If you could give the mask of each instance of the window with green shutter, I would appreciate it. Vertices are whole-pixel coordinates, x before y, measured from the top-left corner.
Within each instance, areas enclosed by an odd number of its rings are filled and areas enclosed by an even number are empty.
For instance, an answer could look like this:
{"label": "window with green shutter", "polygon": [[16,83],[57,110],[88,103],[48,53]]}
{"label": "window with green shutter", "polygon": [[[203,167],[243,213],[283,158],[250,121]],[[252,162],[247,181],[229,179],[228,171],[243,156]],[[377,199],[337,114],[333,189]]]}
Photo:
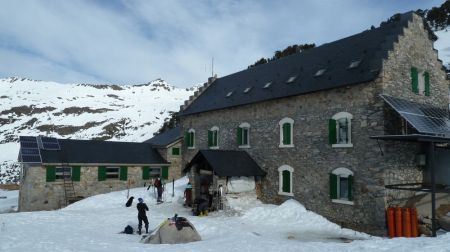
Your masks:
{"label": "window with green shutter", "polygon": [[162,178],[167,180],[168,178],[168,171],[169,167],[168,166],[164,166],[162,167],[161,168],[161,176]]}
{"label": "window with green shutter", "polygon": [[212,131],[208,130],[208,147],[209,147],[213,146],[213,142],[212,137],[213,139]]}
{"label": "window with green shutter", "polygon": [[290,175],[291,177],[290,171],[286,170],[285,169],[282,173],[282,191],[286,193],[290,193],[291,192],[291,188],[290,184],[291,180]]}
{"label": "window with green shutter", "polygon": [[336,120],[332,119],[329,119],[328,132],[329,130],[329,143],[332,144],[336,144],[337,142],[337,141]]}
{"label": "window with green shutter", "polygon": [[172,147],[172,155],[176,156],[180,155],[180,148],[176,147]]}
{"label": "window with green shutter", "polygon": [[291,124],[289,123],[284,123],[283,126],[283,144],[286,145],[290,145],[291,143]]}
{"label": "window with green shutter", "polygon": [[337,180],[338,176],[332,173],[330,173],[330,179],[329,177],[330,187],[330,199],[337,199]]}
{"label": "window with green shutter", "polygon": [[120,180],[126,181],[127,179],[128,171],[128,167],[126,166],[121,166],[120,169]]}
{"label": "window with green shutter", "polygon": [[98,169],[98,181],[105,181],[106,179],[106,167],[104,166],[99,166]]}
{"label": "window with green shutter", "polygon": [[188,148],[194,148],[195,136],[195,131],[192,129],[189,130],[189,131],[185,133],[185,143]]}
{"label": "window with green shutter", "polygon": [[425,91],[424,92],[426,96],[430,96],[430,77],[428,72],[424,72],[423,76],[424,78],[425,87]]}
{"label": "window with green shutter", "polygon": [[417,94],[419,94],[419,90],[418,85],[419,82],[418,69],[414,67],[411,67],[411,79],[412,91]]}
{"label": "window with green shutter", "polygon": [[353,192],[352,186],[353,188],[353,177],[354,176],[350,175],[348,177],[348,199],[349,201],[353,201],[353,194],[352,190]]}
{"label": "window with green shutter", "polygon": [[72,181],[80,181],[80,179],[81,167],[79,166],[73,166],[72,169]]}
{"label": "window with green shutter", "polygon": [[47,166],[46,169],[46,182],[54,182],[56,178],[56,170],[55,166]]}
{"label": "window with green shutter", "polygon": [[150,169],[148,166],[143,166],[142,169],[142,178],[143,180],[147,180],[150,179],[150,173],[149,175]]}

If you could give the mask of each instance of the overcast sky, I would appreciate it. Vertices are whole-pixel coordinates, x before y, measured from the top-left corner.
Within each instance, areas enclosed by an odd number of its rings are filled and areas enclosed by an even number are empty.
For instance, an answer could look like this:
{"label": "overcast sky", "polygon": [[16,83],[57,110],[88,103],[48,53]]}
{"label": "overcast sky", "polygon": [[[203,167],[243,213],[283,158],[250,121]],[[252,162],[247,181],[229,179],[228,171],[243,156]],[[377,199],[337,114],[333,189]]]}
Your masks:
{"label": "overcast sky", "polygon": [[244,69],[260,58],[272,56],[273,52],[292,44],[311,43],[318,45],[358,33],[385,20],[396,13],[419,9],[428,9],[442,4],[445,0],[322,0],[236,1],[219,0],[215,1],[179,0],[135,1],[103,0],[44,0],[40,1],[0,0],[0,77],[18,76],[41,80],[49,80],[64,83],[87,83],[138,84],[161,78],[176,86],[186,87],[205,82],[211,74],[211,59],[214,58],[214,71],[220,77]]}

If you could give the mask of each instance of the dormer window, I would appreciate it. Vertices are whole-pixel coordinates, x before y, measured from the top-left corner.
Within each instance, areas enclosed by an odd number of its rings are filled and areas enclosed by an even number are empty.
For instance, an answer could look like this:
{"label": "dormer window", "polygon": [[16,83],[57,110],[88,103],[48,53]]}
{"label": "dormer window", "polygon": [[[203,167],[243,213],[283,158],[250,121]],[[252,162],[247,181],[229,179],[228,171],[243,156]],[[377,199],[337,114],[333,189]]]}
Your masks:
{"label": "dormer window", "polygon": [[226,97],[230,97],[233,93],[233,91],[231,91],[227,93]]}
{"label": "dormer window", "polygon": [[361,61],[362,60],[355,60],[353,61],[352,61],[348,67],[348,69],[352,69],[358,67],[360,65]]}
{"label": "dormer window", "polygon": [[263,88],[267,89],[268,88],[272,85],[272,82],[267,82],[264,86]]}
{"label": "dormer window", "polygon": [[297,77],[298,76],[292,76],[285,82],[287,83],[291,83],[295,81]]}
{"label": "dormer window", "polygon": [[252,87],[247,87],[244,91],[244,93],[249,93],[251,91]]}
{"label": "dormer window", "polygon": [[317,77],[321,76],[325,73],[326,69],[324,67],[323,69],[319,69],[315,74],[314,76]]}

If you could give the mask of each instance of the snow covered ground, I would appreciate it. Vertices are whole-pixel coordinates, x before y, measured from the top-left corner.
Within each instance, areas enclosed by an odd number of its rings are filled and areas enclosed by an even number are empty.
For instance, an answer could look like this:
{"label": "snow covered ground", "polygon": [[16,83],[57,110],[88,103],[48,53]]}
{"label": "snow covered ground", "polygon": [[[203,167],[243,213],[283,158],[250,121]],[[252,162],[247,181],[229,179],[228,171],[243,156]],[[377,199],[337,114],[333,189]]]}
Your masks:
{"label": "snow covered ground", "polygon": [[[251,208],[249,196],[242,199],[234,199],[232,205],[241,209],[241,213],[230,216],[223,212],[213,213],[206,217],[191,217],[188,209],[182,207],[182,192],[187,179],[183,178],[175,182],[175,197],[167,196],[166,203],[157,205],[153,194],[143,188],[131,189],[130,195],[144,198],[150,209],[148,213],[151,229],[155,228],[166,218],[171,217],[176,213],[189,219],[194,225],[202,237],[202,241],[193,243],[173,245],[155,245],[139,243],[140,236],[119,234],[127,224],[137,227],[136,200],[130,208],[125,208],[127,190],[94,196],[57,211],[49,211],[0,214],[0,251],[109,251],[138,251],[151,250],[160,252],[167,251],[173,252],[178,251],[188,252],[211,251],[331,251],[335,252],[346,251],[450,251],[450,234],[443,234],[436,238],[406,238],[388,239],[375,237],[342,228],[309,211],[296,201],[290,200],[279,206],[258,203],[253,199],[257,206]],[[0,191],[0,197],[7,192],[11,198],[17,197],[17,191],[10,192]],[[4,199],[0,199],[0,209],[5,205]],[[168,193],[172,192],[170,183]]]}

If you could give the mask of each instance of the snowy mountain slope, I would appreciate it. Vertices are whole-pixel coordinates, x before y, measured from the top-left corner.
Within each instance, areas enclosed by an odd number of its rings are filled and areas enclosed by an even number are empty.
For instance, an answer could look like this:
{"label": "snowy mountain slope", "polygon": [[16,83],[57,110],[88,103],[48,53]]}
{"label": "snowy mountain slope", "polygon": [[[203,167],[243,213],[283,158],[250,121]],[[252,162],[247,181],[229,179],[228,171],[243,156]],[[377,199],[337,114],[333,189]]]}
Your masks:
{"label": "snowy mountain slope", "polygon": [[[17,175],[16,162],[19,146],[17,142],[19,135],[45,135],[63,138],[133,141],[141,141],[151,138],[169,115],[169,111],[178,111],[180,106],[193,92],[195,88],[185,89],[176,88],[159,79],[143,85],[126,85],[122,86],[112,85],[58,84],[60,83],[14,78],[0,79],[0,183],[7,182]],[[14,173],[15,175],[10,174],[6,177],[5,173]]]}

